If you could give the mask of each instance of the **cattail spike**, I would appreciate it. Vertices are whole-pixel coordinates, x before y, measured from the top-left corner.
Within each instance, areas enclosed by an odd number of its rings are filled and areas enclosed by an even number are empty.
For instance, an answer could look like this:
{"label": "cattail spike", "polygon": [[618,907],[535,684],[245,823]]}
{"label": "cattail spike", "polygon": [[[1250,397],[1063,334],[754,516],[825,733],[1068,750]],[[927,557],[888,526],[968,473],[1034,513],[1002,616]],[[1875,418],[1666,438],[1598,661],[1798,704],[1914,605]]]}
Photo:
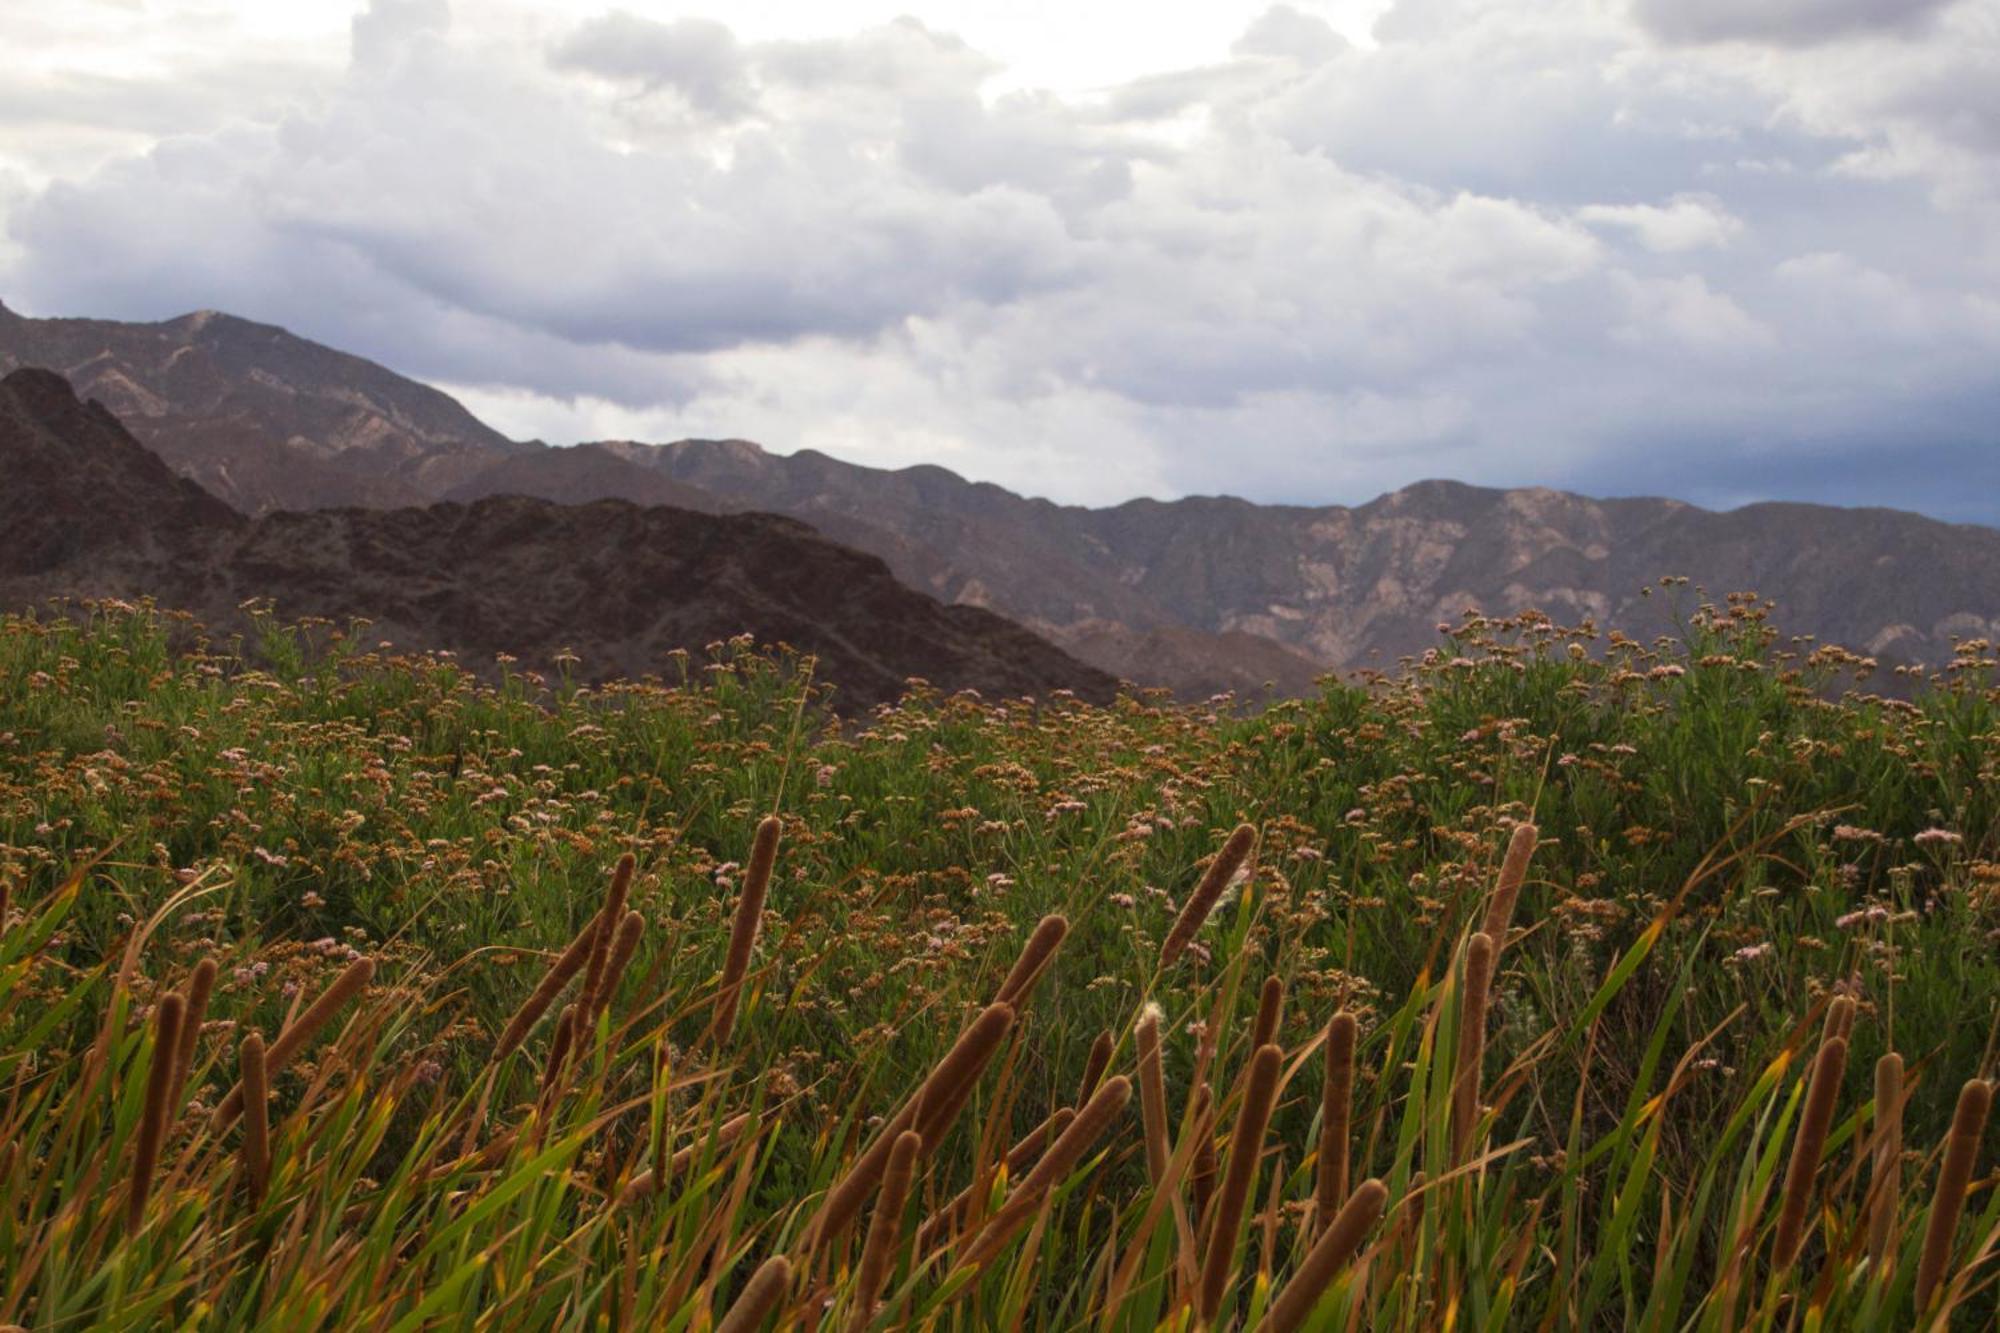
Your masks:
{"label": "cattail spike", "polygon": [[179,993],[170,992],[162,996],[155,1009],[155,1037],[136,1142],[127,1213],[127,1230],[136,1233],[141,1227],[165,1131],[185,1001]]}
{"label": "cattail spike", "polygon": [[1875,1145],[1872,1157],[1869,1193],[1869,1248],[1871,1267],[1879,1271],[1893,1259],[1892,1239],[1900,1201],[1903,1106],[1903,1062],[1900,1055],[1891,1051],[1879,1058],[1874,1071]]}
{"label": "cattail spike", "polygon": [[572,1049],[578,1042],[579,1030],[584,1024],[579,1004],[574,1003],[565,1007],[558,1018],[544,1067],[539,1093],[545,1105],[553,1094]]}
{"label": "cattail spike", "polygon": [[711,1139],[716,1150],[730,1146],[747,1131],[754,1132],[757,1125],[757,1115],[746,1112],[729,1119],[716,1126],[712,1135],[700,1135],[691,1143],[673,1152],[662,1165],[643,1171],[632,1177],[619,1197],[621,1204],[657,1193],[662,1181],[674,1179],[685,1172],[709,1147]]}
{"label": "cattail spike", "polygon": [[1919,1316],[1929,1311],[1949,1269],[1954,1251],[1959,1220],[1992,1100],[1992,1084],[1979,1079],[1969,1080],[1961,1090],[1939,1173],[1920,1257],[1915,1290],[1915,1305]]}
{"label": "cattail spike", "polygon": [[179,1115],[187,1079],[191,1070],[197,1039],[211,996],[218,969],[215,959],[204,957],[195,965],[187,986],[185,1011],[178,1044],[174,1077],[169,1099],[170,1114]]}
{"label": "cattail spike", "polygon": [[1160,1029],[1163,1013],[1158,1005],[1148,1002],[1135,1028],[1143,1129],[1145,1137],[1149,1181],[1156,1190],[1165,1178],[1170,1160],[1168,1137],[1168,1116],[1164,1082]]}
{"label": "cattail spike", "polygon": [[[595,921],[584,979],[580,993],[579,1011],[586,1026],[593,1020],[599,1005],[614,934],[623,916],[636,861],[630,852],[619,856],[605,898]],[[583,1033],[573,1034],[573,1040],[581,1038]]]}
{"label": "cattail spike", "polygon": [[1115,1046],[1115,1036],[1107,1029],[1095,1039],[1088,1054],[1084,1073],[1080,1082],[1075,1104],[1080,1107],[1089,1101],[1110,1062]]}
{"label": "cattail spike", "polygon": [[[362,992],[374,977],[375,965],[372,959],[364,957],[353,961],[302,1014],[282,1031],[266,1052],[267,1073],[274,1075],[284,1069],[339,1009]],[[212,1127],[219,1131],[234,1122],[242,1110],[243,1090],[239,1083],[226,1097],[212,1119]]]}
{"label": "cattail spike", "polygon": [[549,969],[528,998],[515,1013],[496,1044],[491,1060],[496,1064],[519,1048],[535,1025],[571,980],[585,965],[594,947],[601,923],[599,916],[594,915]]}
{"label": "cattail spike", "polygon": [[1845,1041],[1850,1039],[1855,1019],[1856,1007],[1854,1000],[1845,993],[1837,994],[1828,1004],[1823,1026],[1822,1043],[1837,1038]]}
{"label": "cattail spike", "polygon": [[1534,824],[1524,822],[1516,825],[1511,833],[1494,892],[1481,931],[1492,940],[1496,958],[1503,948],[1529,864],[1537,843],[1538,829]]}
{"label": "cattail spike", "polygon": [[1321,1131],[1317,1161],[1316,1226],[1323,1233],[1332,1223],[1341,1200],[1346,1197],[1349,1168],[1353,1076],[1358,1027],[1354,1014],[1345,1010],[1337,1012],[1329,1023],[1325,1044],[1325,1068],[1322,1095]]}
{"label": "cattail spike", "polygon": [[784,1255],[773,1255],[755,1271],[736,1301],[715,1328],[715,1333],[754,1333],[786,1297],[792,1282],[792,1265]]}
{"label": "cattail spike", "polygon": [[1005,978],[995,997],[995,1003],[1006,1004],[1018,1010],[1022,1008],[1069,930],[1067,919],[1058,913],[1042,917]]}
{"label": "cattail spike", "polygon": [[876,1207],[864,1246],[854,1298],[854,1312],[850,1327],[856,1333],[866,1329],[873,1318],[877,1301],[901,1227],[902,1215],[917,1155],[922,1147],[922,1138],[913,1131],[903,1131],[893,1145],[884,1174]]}
{"label": "cattail spike", "polygon": [[1263,984],[1252,1032],[1251,1051],[1276,1041],[1281,1026],[1285,987],[1281,978],[1274,975],[1266,978]]}
{"label": "cattail spike", "polygon": [[1815,1060],[1796,1137],[1781,1191],[1781,1205],[1772,1254],[1773,1267],[1784,1269],[1794,1262],[1802,1245],[1813,1186],[1836,1106],[1845,1067],[1847,1044],[1837,1036],[1823,1043]]}
{"label": "cattail spike", "polygon": [[1193,940],[1209,918],[1222,894],[1256,848],[1257,836],[1255,827],[1245,822],[1235,828],[1204,874],[1163,943],[1159,964],[1163,969],[1175,962]]}
{"label": "cattail spike", "polygon": [[[1031,1168],[1047,1144],[1058,1138],[1075,1118],[1077,1109],[1067,1106],[1058,1108],[1010,1148],[1004,1159],[1008,1179],[1017,1179]],[[969,1185],[924,1223],[918,1234],[919,1251],[929,1248],[950,1227],[960,1224],[970,1211],[979,1182]]]}
{"label": "cattail spike", "polygon": [[603,1012],[610,1004],[635,953],[644,929],[645,921],[643,914],[635,910],[628,911],[620,921],[615,934],[603,984],[598,994],[598,1012]]}
{"label": "cattail spike", "polygon": [[1122,1075],[1107,1079],[1069,1125],[1018,1184],[969,1246],[963,1262],[980,1265],[991,1259],[1027,1220],[1052,1188],[1077,1163],[1125,1109],[1132,1095],[1131,1079]]}
{"label": "cattail spike", "polygon": [[757,828],[733,924],[720,987],[714,1003],[712,1034],[718,1046],[727,1042],[733,1034],[743,980],[746,975],[761,926],[764,907],[776,857],[782,825],[776,816],[765,816]]}
{"label": "cattail spike", "polygon": [[252,1205],[260,1204],[264,1198],[270,1165],[268,1087],[265,1047],[261,1035],[253,1031],[245,1036],[240,1048],[240,1077],[245,1099],[242,1157],[246,1188]]}
{"label": "cattail spike", "polygon": [[1453,1149],[1455,1159],[1465,1161],[1472,1145],[1478,1117],[1487,1010],[1495,953],[1493,938],[1483,932],[1473,936],[1467,948],[1453,1096]]}
{"label": "cattail spike", "polygon": [[653,1147],[654,1151],[652,1169],[656,1178],[664,1179],[667,1173],[668,1147],[671,1136],[671,1109],[670,1046],[663,1032],[658,1041],[656,1068],[656,1095],[660,1103],[658,1116],[659,1128]]}
{"label": "cattail spike", "polygon": [[1254,1188],[1264,1138],[1277,1095],[1283,1054],[1275,1045],[1258,1047],[1251,1061],[1244,1096],[1231,1136],[1226,1168],[1207,1239],[1208,1248],[1201,1275],[1199,1309],[1205,1323],[1214,1323],[1221,1309],[1235,1255],[1242,1212]]}
{"label": "cattail spike", "polygon": [[1305,1324],[1323,1293],[1349,1262],[1384,1211],[1388,1191],[1379,1179],[1370,1179],[1363,1182],[1329,1223],[1320,1237],[1271,1306],[1258,1333],[1293,1333]]}
{"label": "cattail spike", "polygon": [[1014,1009],[996,1002],[981,1013],[933,1070],[916,1094],[906,1101],[843,1178],[829,1191],[811,1230],[812,1248],[817,1248],[839,1234],[854,1217],[879,1180],[898,1134],[914,1127],[928,1151],[935,1148],[1014,1022]]}

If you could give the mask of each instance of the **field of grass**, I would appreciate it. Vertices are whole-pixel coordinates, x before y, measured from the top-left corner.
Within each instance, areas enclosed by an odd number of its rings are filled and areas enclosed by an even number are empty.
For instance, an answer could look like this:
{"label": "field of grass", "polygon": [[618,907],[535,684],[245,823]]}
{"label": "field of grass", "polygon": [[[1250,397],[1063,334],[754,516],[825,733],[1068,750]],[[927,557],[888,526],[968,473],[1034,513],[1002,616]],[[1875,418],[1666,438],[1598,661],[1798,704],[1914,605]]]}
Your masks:
{"label": "field of grass", "polygon": [[1681,637],[1646,645],[1536,620],[1464,620],[1421,663],[1254,715],[1139,696],[1102,710],[1059,698],[1038,708],[915,689],[900,707],[839,722],[799,661],[728,643],[657,681],[605,687],[372,654],[365,630],[272,625],[255,645],[203,643],[188,624],[141,607],[0,623],[0,1324],[35,1329],[819,1328],[1870,1329],[1992,1326],[2000,1202],[1986,1136],[2000,972],[2000,676],[1987,643],[1890,699],[1830,685],[1854,659],[1780,638],[1755,599],[1689,600]]}

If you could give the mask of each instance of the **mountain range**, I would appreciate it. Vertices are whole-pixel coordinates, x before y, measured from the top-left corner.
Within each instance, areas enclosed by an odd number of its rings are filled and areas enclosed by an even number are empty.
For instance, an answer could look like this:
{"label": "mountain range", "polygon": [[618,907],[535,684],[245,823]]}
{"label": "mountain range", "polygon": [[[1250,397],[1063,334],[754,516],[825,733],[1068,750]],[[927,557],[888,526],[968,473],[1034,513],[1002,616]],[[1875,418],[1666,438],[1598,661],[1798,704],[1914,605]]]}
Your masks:
{"label": "mountain range", "polygon": [[1714,593],[1753,589],[1778,603],[1784,628],[1899,662],[1941,662],[1957,637],[2000,637],[2000,529],[1947,524],[1907,512],[1771,503],[1718,512],[1663,498],[1594,499],[1542,488],[1499,490],[1429,480],[1354,507],[1263,505],[1221,496],[1084,508],[1030,498],[929,465],[890,471],[850,464],[808,449],[780,455],[743,440],[603,441],[563,448],[506,439],[438,390],[270,326],[207,311],[156,324],[23,317],[0,306],[0,367],[46,365],[104,404],[172,468],[244,513],[482,503],[522,495],[576,506],[609,498],[717,516],[766,511],[800,520],[833,542],[879,557],[898,580],[944,604],[989,608],[1109,674],[1194,697],[1222,690],[1298,694],[1325,670],[1385,665],[1437,643],[1437,625],[1472,607],[1496,614],[1531,606],[1569,624],[1585,619],[1641,636],[1667,628],[1663,602],[1640,591],[1662,575],[1685,575]]}
{"label": "mountain range", "polygon": [[54,371],[18,368],[0,382],[0,607],[31,608],[50,598],[149,596],[223,633],[249,628],[247,604],[268,599],[286,616],[370,621],[369,636],[404,650],[448,650],[476,668],[505,654],[545,670],[571,650],[588,679],[666,674],[675,649],[699,656],[708,644],[744,633],[814,655],[818,679],[836,686],[835,706],[854,711],[897,698],[911,676],[1000,698],[1068,691],[1100,703],[1115,695],[1117,682],[999,616],[978,607],[945,605],[900,583],[872,556],[829,542],[798,521],[771,514],[714,515],[607,499],[573,506],[518,495],[393,509],[342,508],[245,516],[171,469],[98,402],[85,403]]}

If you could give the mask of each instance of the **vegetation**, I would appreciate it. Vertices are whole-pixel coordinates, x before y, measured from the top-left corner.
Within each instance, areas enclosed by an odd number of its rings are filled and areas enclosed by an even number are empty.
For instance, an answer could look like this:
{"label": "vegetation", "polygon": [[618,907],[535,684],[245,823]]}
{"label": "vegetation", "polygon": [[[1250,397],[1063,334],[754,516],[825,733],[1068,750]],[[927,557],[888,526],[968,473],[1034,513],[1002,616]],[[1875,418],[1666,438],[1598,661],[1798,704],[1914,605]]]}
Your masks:
{"label": "vegetation", "polygon": [[205,644],[185,621],[138,606],[0,624],[0,1034],[0,1320],[31,1328],[743,1328],[1904,1329],[1991,1321],[2000,1211],[1987,1135],[2000,921],[2000,696],[1987,643],[1888,698],[1864,694],[1869,663],[1777,637],[1754,597],[1689,608],[1682,635],[1661,644],[1468,615],[1422,662],[1253,716],[1135,696],[1109,708],[943,697],[919,683],[900,706],[839,722],[799,661],[727,643],[664,680],[604,686],[369,653],[362,627],[266,625],[258,643]]}

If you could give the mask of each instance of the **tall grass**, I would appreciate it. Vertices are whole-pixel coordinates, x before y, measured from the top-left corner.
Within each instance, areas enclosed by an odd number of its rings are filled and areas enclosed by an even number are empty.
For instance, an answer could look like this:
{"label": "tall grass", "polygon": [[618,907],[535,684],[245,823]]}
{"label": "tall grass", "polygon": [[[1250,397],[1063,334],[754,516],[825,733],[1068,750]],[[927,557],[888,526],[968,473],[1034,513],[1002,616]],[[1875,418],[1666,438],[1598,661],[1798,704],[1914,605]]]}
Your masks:
{"label": "tall grass", "polygon": [[2000,709],[1983,644],[1900,700],[1834,690],[1848,657],[1776,638],[1761,603],[1694,609],[1681,640],[1638,646],[1527,619],[1464,622],[1423,662],[1251,718],[1136,696],[1104,709],[912,695],[854,725],[821,712],[808,676],[735,643],[666,680],[587,689],[512,673],[486,684],[450,660],[374,658],[361,627],[269,626],[253,657],[142,607],[0,626],[0,1321],[30,1328],[832,1327],[1900,1329],[1991,1324],[2000,1215],[1987,1134],[2000,891]]}

